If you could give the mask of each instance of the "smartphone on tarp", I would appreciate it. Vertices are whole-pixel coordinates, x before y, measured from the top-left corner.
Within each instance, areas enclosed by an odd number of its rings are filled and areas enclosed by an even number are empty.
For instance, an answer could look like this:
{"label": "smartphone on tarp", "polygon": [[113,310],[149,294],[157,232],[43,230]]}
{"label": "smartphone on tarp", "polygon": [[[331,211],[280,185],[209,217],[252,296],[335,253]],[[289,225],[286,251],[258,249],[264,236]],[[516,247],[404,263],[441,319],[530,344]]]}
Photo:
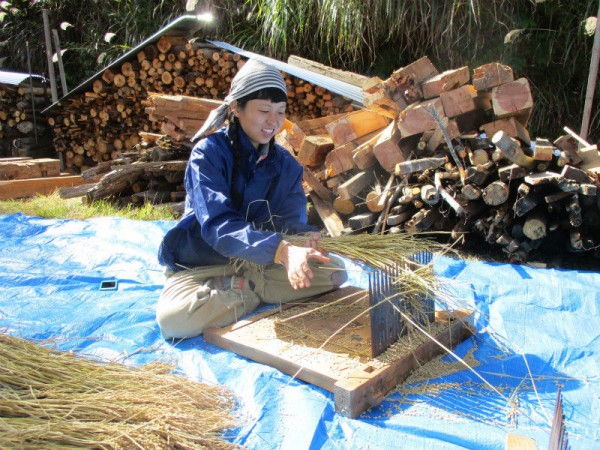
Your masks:
{"label": "smartphone on tarp", "polygon": [[118,287],[118,282],[115,278],[110,280],[103,280],[100,285],[100,290],[116,290]]}

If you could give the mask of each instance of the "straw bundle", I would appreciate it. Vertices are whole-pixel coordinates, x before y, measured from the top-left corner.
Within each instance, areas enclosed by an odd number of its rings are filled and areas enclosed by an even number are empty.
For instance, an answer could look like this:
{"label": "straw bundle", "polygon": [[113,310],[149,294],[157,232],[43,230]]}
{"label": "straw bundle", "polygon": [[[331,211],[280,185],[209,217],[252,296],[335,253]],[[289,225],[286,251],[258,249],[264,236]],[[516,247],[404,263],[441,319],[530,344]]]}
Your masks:
{"label": "straw bundle", "polygon": [[170,373],[173,367],[163,363],[152,363],[138,369],[115,363],[102,363],[85,359],[70,353],[54,351],[25,340],[0,334],[0,448],[36,449],[43,448],[90,448],[113,449],[129,448],[150,449],[179,448],[183,449],[206,448],[237,448],[220,438],[223,431],[235,425],[231,412],[235,406],[232,396],[222,388],[198,383]]}
{"label": "straw bundle", "polygon": [[[450,247],[439,243],[423,235],[413,233],[385,234],[366,234],[346,235],[335,237],[324,237],[318,241],[318,247],[326,252],[331,252],[374,268],[382,268],[392,265],[398,264],[420,252],[427,251],[434,253],[449,251]],[[287,236],[286,239],[293,244],[303,245],[306,239],[301,236]]]}

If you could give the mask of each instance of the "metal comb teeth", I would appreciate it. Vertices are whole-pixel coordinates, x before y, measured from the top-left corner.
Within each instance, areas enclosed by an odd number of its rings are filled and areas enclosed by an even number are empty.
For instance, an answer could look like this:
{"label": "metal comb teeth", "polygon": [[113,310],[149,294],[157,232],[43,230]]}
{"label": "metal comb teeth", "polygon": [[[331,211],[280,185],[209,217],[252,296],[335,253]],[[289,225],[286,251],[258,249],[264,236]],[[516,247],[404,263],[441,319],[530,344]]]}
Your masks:
{"label": "metal comb teeth", "polygon": [[400,281],[402,271],[413,270],[416,266],[430,264],[433,255],[427,251],[421,251],[409,259],[403,260],[401,264],[387,265],[381,268],[376,269],[369,273],[369,300],[371,323],[371,342],[372,358],[382,353],[408,331],[407,323],[402,317],[401,312],[419,324],[424,325],[435,320],[435,309],[434,300],[429,294],[418,300],[420,304],[417,311],[413,306],[402,294],[402,287]]}

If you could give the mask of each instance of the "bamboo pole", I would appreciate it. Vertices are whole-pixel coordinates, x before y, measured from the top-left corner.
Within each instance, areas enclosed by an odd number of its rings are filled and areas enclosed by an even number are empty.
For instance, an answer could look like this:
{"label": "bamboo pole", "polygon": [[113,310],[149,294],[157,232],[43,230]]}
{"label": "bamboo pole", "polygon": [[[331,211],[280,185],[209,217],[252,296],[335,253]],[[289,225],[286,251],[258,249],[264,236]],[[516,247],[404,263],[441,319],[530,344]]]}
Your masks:
{"label": "bamboo pole", "polygon": [[[593,46],[586,93],[582,122],[580,134],[583,139],[587,138],[591,116],[592,105],[598,72],[598,66],[600,58],[600,32],[598,29],[598,21],[596,27]],[[598,10],[597,19],[600,20],[600,0],[598,1]]]}
{"label": "bamboo pole", "polygon": [[55,75],[54,68],[52,60],[52,51],[49,21],[47,8],[42,10],[44,31],[46,50],[47,61],[48,65],[49,75],[51,90],[52,99],[53,103],[58,101],[58,96],[57,92]]}

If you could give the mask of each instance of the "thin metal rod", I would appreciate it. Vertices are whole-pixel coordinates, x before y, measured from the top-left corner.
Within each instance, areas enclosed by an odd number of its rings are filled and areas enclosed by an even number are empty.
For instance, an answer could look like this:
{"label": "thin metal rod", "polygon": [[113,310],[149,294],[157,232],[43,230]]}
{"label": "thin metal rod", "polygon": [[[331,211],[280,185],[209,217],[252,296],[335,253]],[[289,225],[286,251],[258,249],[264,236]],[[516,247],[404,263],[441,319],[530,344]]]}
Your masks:
{"label": "thin metal rod", "polygon": [[52,32],[56,51],[60,77],[61,81],[62,93],[63,96],[67,95],[68,91],[64,69],[62,57],[62,53],[60,45],[59,36],[57,30],[53,28]]}

